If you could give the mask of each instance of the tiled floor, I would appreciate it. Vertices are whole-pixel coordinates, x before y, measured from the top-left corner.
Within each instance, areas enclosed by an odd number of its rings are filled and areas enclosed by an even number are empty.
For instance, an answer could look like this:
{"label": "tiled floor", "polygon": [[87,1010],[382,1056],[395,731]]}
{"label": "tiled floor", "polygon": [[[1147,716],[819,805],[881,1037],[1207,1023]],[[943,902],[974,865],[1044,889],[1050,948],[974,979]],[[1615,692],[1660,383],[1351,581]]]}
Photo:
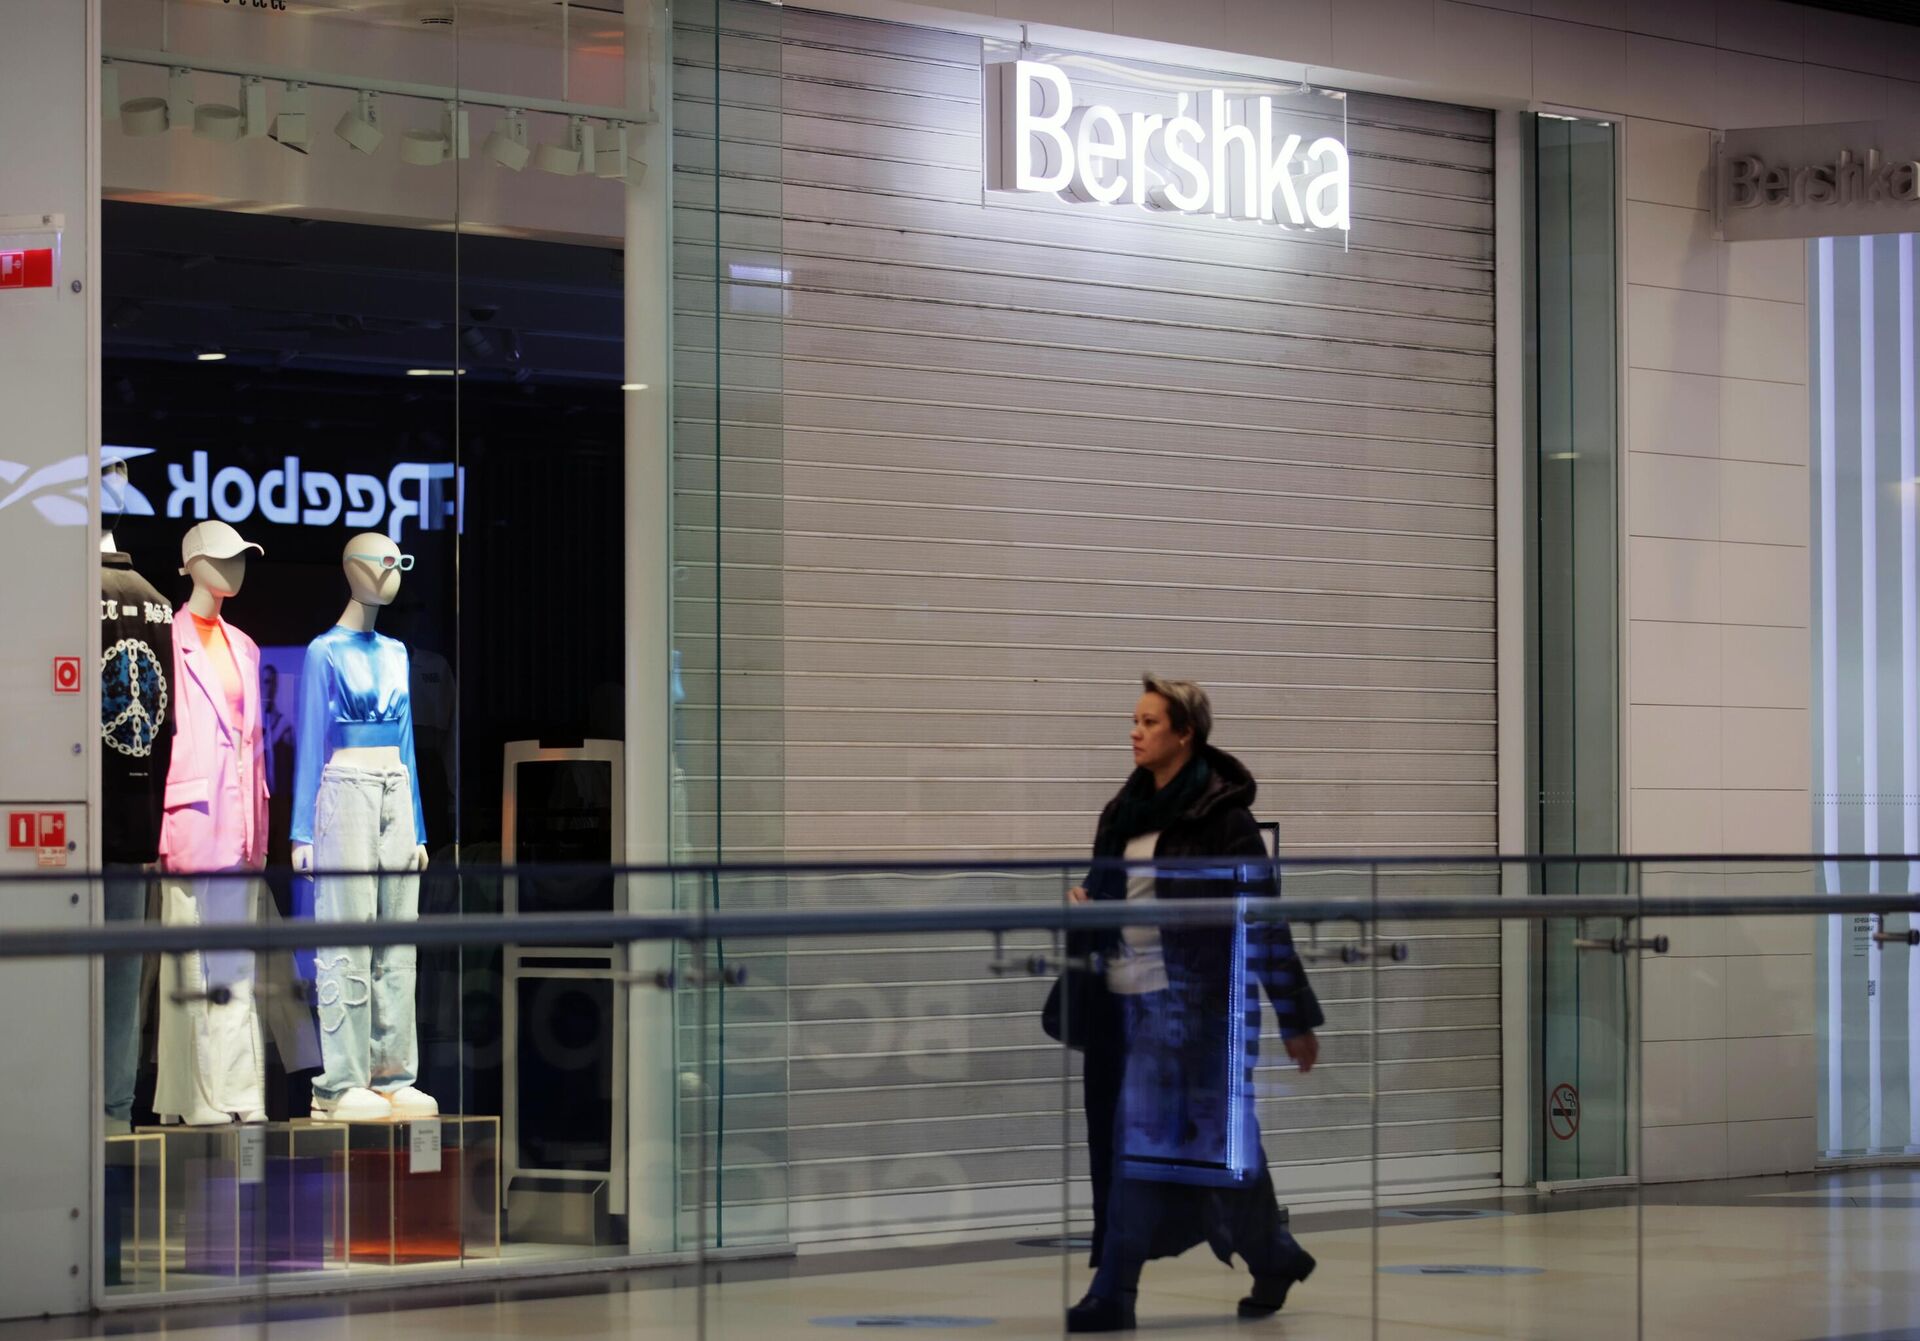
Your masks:
{"label": "tiled floor", "polygon": [[[1242,1325],[1232,1316],[1247,1279],[1202,1251],[1149,1267],[1141,1299],[1142,1334],[1314,1340],[1383,1337],[1408,1339],[1714,1337],[1754,1341],[1920,1337],[1920,1176],[1893,1171],[1562,1196],[1513,1196],[1458,1204],[1508,1213],[1463,1220],[1407,1220],[1349,1211],[1296,1217],[1296,1231],[1322,1262],[1277,1319]],[[106,1334],[232,1341],[270,1336],[295,1341],[438,1341],[478,1337],[640,1341],[700,1335],[742,1341],[922,1330],[886,1324],[885,1316],[941,1315],[986,1321],[964,1335],[1034,1339],[1059,1335],[1062,1303],[1083,1290],[1088,1274],[1078,1261],[1008,1242],[715,1266],[703,1286],[693,1272],[650,1273],[274,1303],[266,1316],[237,1305],[0,1326],[0,1341],[38,1341]],[[1529,1269],[1533,1274],[1417,1273],[1417,1267]]]}

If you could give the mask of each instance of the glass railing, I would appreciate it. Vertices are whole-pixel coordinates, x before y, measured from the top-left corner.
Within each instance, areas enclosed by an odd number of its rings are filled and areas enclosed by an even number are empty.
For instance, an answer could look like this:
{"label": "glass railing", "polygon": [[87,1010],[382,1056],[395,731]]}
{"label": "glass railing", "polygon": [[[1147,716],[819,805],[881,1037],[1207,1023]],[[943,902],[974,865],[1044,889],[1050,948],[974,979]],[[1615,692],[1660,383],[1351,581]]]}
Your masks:
{"label": "glass railing", "polygon": [[[1584,863],[1574,896],[1537,859],[1271,861],[1247,857],[1200,862],[439,871],[386,878],[373,903],[422,915],[316,924],[291,878],[47,875],[9,880],[0,951],[9,1159],[14,1242],[92,1278],[92,1298],[115,1308],[597,1271],[514,1299],[518,1330],[636,1327],[657,1335],[782,1336],[871,1327],[968,1327],[1051,1336],[1091,1292],[1089,1321],[1206,1336],[1282,1302],[1285,1336],[1891,1336],[1920,1324],[1911,1275],[1920,1191],[1902,1162],[1920,1149],[1920,1001],[1907,970],[1920,896],[1850,889],[1849,873],[1905,873],[1904,859],[1609,859]],[[453,1311],[499,1306],[492,1292],[419,1296]],[[537,905],[604,909],[495,915],[456,910]],[[109,907],[152,914],[81,926],[82,912]],[[49,1106],[91,1090],[96,1114]]]}

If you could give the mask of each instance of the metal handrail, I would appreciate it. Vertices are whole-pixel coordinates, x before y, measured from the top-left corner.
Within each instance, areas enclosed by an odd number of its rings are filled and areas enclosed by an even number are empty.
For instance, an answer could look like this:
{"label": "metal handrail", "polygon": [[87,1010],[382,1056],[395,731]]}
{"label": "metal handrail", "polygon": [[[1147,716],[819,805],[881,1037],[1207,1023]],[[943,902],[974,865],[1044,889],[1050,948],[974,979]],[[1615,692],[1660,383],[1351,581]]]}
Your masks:
{"label": "metal handrail", "polygon": [[923,908],[726,910],[698,908],[675,912],[426,917],[412,922],[326,922],[304,921],[168,927],[139,923],[86,927],[38,927],[0,932],[0,960],[221,950],[268,951],[327,947],[405,945],[436,948],[593,943],[771,939],[860,933],[883,935],[969,931],[1107,932],[1127,927],[1183,928],[1232,925],[1237,919],[1286,921],[1303,927],[1335,922],[1368,925],[1389,921],[1543,920],[1553,918],[1707,918],[1741,915],[1892,913],[1920,914],[1920,896],[1905,894],[1794,894],[1779,895],[1593,895],[1385,897],[1183,900],[1030,905],[978,904]]}
{"label": "metal handrail", "polygon": [[[917,859],[878,861],[728,861],[717,863],[656,863],[518,866],[486,863],[432,867],[420,877],[423,881],[545,876],[652,877],[707,879],[762,875],[1063,874],[1104,869],[1121,870],[1151,866],[1162,871],[1218,869],[1224,862],[1275,866],[1284,872],[1440,867],[1493,874],[1498,867],[1551,868],[1748,865],[1773,870],[1797,866],[1920,863],[1920,853],[1800,853],[1462,854],[1455,852],[1331,856],[1282,854],[1279,858],[1241,856],[1155,859],[1147,863],[1119,858],[1053,857],[968,861]],[[0,885],[129,878],[128,871],[98,872],[64,869],[0,873]],[[269,878],[294,876],[290,868],[278,867],[261,871],[201,873]],[[357,870],[298,872],[298,876],[365,874]]]}

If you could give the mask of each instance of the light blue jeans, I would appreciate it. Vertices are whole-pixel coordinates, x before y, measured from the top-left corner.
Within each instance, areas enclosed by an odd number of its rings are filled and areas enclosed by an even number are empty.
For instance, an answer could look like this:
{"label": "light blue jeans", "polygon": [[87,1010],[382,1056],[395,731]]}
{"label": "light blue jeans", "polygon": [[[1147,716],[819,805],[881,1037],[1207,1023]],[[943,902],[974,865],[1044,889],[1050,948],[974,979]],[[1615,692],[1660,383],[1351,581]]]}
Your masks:
{"label": "light blue jeans", "polygon": [[[317,796],[313,851],[316,919],[324,921],[412,921],[418,917],[418,877],[413,869],[416,841],[411,778],[405,768],[370,769],[330,763],[323,770]],[[415,1018],[417,950],[412,946],[322,948],[316,951],[316,987],[323,1070],[314,1083],[315,1095],[332,1100],[355,1086],[391,1093],[414,1083],[418,1070]]]}

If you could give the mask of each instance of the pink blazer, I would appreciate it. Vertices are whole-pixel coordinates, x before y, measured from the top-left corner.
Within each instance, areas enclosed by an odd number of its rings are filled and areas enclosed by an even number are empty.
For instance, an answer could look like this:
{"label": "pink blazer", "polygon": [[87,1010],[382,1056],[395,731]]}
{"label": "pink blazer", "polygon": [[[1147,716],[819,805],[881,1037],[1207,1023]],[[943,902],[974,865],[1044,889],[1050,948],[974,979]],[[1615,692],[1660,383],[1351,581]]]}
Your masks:
{"label": "pink blazer", "polygon": [[224,630],[236,661],[243,688],[243,720],[235,722],[216,669],[201,642],[190,611],[183,605],[174,616],[174,745],[165,791],[160,853],[165,869],[183,872],[212,872],[262,868],[266,854],[268,782],[260,714],[259,650],[251,638],[223,620]]}

